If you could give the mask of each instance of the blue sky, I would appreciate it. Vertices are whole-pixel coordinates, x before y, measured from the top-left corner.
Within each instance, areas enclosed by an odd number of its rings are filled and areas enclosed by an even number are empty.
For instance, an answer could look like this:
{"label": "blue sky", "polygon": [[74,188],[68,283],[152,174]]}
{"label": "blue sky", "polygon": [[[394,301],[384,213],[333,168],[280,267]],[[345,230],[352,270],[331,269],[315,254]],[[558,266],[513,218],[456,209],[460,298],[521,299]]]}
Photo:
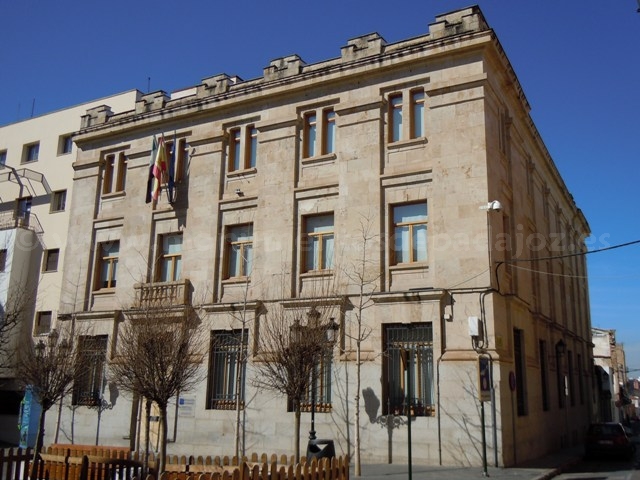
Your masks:
{"label": "blue sky", "polygon": [[[436,15],[473,4],[465,1],[405,0],[326,0],[317,3],[289,0],[246,0],[242,2],[222,2],[215,0],[111,0],[107,2],[71,0],[0,0],[0,125],[44,113],[134,88],[171,91],[198,84],[201,79],[223,72],[247,79],[259,77],[272,59],[296,53],[309,64],[338,56],[349,38],[376,31],[391,43],[425,33]],[[602,248],[640,239],[639,202],[640,161],[640,14],[636,0],[477,0],[490,26],[494,29],[513,66],[531,106],[534,122],[575,200],[590,223],[594,239],[590,248]],[[640,370],[640,244],[588,255],[592,326],[617,330],[617,339],[625,345],[628,368]]]}

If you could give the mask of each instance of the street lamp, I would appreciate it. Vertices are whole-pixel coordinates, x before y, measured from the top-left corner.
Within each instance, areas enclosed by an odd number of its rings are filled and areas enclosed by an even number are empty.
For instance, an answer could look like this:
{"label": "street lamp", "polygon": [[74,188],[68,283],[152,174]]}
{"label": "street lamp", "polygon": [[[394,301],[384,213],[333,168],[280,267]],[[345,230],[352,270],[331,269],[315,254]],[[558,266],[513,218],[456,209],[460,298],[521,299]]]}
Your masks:
{"label": "street lamp", "polygon": [[[307,315],[309,319],[309,328],[318,328],[324,331],[324,339],[327,345],[333,347],[334,343],[335,343],[339,326],[333,317],[331,317],[326,325],[318,326],[317,324],[320,314],[314,307]],[[317,368],[318,362],[315,362],[312,372],[312,382],[311,415],[311,428],[309,432],[309,440],[316,440],[315,421],[317,386]],[[325,352],[325,348],[322,348],[322,356]]]}

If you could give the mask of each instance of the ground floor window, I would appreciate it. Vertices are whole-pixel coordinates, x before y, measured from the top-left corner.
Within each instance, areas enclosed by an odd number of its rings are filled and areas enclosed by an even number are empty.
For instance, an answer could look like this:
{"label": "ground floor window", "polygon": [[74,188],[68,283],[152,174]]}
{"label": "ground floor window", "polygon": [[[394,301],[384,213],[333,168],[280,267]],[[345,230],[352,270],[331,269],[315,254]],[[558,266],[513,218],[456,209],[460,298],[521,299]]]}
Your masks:
{"label": "ground floor window", "polygon": [[211,331],[210,355],[206,409],[235,409],[238,396],[242,407],[244,406],[244,384],[246,368],[246,359],[248,340],[248,330],[238,330]]}
{"label": "ground floor window", "polygon": [[414,324],[390,324],[384,326],[384,355],[383,369],[385,396],[383,411],[387,414],[406,415],[410,403],[413,416],[432,416],[435,412],[433,366],[433,332],[431,323],[416,323]]}
{"label": "ground floor window", "polygon": [[73,389],[73,405],[97,406],[101,404],[105,378],[105,369],[107,345],[108,338],[105,334],[100,336],[83,336],[79,338],[79,362],[83,367],[80,377],[75,381]]}

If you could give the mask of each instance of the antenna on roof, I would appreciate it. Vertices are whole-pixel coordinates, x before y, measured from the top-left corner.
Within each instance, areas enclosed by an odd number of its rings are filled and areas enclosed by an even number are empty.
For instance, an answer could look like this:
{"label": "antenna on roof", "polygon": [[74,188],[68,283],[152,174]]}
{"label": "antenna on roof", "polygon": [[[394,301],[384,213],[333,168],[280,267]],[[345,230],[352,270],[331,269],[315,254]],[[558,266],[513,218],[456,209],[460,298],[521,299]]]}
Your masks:
{"label": "antenna on roof", "polygon": [[148,77],[147,80],[147,93],[151,92],[150,91],[150,77]]}
{"label": "antenna on roof", "polygon": [[31,113],[31,117],[32,119],[34,115],[35,103],[35,98],[33,98],[32,103]]}

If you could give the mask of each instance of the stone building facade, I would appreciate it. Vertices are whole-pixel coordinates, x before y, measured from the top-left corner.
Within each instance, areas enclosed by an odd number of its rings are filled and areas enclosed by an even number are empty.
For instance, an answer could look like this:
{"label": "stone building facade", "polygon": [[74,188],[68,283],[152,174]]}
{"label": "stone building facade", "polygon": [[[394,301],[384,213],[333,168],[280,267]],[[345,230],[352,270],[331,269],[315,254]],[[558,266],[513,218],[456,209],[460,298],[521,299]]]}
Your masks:
{"label": "stone building facade", "polygon": [[[250,357],[242,381],[242,450],[248,452],[292,453],[294,416],[285,397],[253,386],[261,325],[266,325],[276,305],[337,323],[337,340],[318,392],[315,425],[320,437],[333,439],[337,452],[354,454],[354,398],[359,398],[363,462],[406,462],[409,440],[414,463],[481,465],[481,405],[486,412],[487,453],[490,464],[509,465],[579,442],[591,415],[592,362],[590,317],[584,256],[563,254],[584,252],[588,225],[562,180],[529,115],[529,106],[509,61],[477,6],[437,16],[425,35],[388,45],[378,33],[350,39],[336,58],[308,65],[297,54],[271,61],[262,77],[246,81],[223,73],[203,80],[198,86],[170,95],[160,91],[142,95],[133,111],[117,114],[105,106],[87,111],[75,140],[78,146],[63,286],[60,310],[102,339],[103,374],[87,384],[89,405],[78,395],[67,399],[59,421],[61,439],[73,432],[75,443],[91,443],[98,427],[93,402],[106,402],[99,427],[101,444],[139,444],[144,420],[132,399],[111,386],[108,367],[117,346],[117,332],[129,318],[126,312],[150,296],[166,296],[177,306],[192,307],[213,338],[210,352],[201,362],[207,377],[195,391],[183,393],[169,416],[170,454],[233,454],[236,390],[222,379],[236,368],[231,352],[245,338]],[[157,202],[145,203],[153,141],[163,139],[168,156],[175,155],[175,196],[170,203],[166,184]],[[357,320],[362,318],[361,387],[355,392]],[[412,439],[400,417],[412,397]],[[364,282],[353,278],[364,264]],[[51,415],[48,436],[57,428]],[[219,349],[223,337],[230,349]]]}

